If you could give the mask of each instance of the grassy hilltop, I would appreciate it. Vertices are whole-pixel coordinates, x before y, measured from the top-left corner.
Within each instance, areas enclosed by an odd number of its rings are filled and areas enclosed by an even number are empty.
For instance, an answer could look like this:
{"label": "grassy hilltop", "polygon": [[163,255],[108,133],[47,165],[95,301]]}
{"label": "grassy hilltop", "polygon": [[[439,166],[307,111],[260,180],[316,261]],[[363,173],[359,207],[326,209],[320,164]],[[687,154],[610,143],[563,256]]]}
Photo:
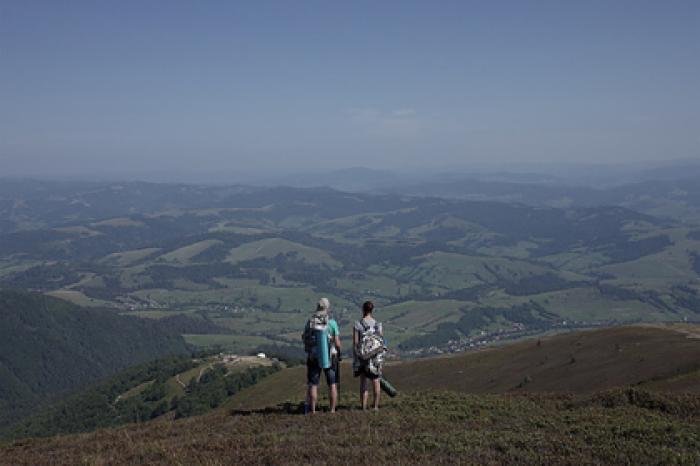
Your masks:
{"label": "grassy hilltop", "polygon": [[662,395],[632,390],[620,390],[589,397],[525,395],[506,396],[441,393],[413,394],[389,403],[378,413],[342,410],[335,415],[327,414],[305,417],[276,410],[245,416],[224,413],[178,421],[159,422],[54,439],[17,441],[0,449],[0,463],[18,465],[71,464],[151,464],[185,465],[272,464],[329,464],[329,457],[341,464],[491,464],[514,463],[582,464],[591,463],[624,464],[695,464],[700,458],[700,441],[697,427],[700,420],[699,397]]}
{"label": "grassy hilltop", "polygon": [[395,363],[386,372],[403,392],[395,399],[385,398],[379,413],[357,411],[356,382],[345,375],[339,413],[304,416],[298,414],[304,371],[297,368],[284,369],[237,393],[229,403],[208,415],[180,420],[164,417],[150,422],[83,434],[41,439],[17,440],[0,447],[0,464],[271,464],[328,463],[328,450],[336,462],[357,464],[522,463],[696,464],[700,459],[700,392],[700,342],[697,326],[667,328],[634,327],[576,333],[532,340],[471,354]]}

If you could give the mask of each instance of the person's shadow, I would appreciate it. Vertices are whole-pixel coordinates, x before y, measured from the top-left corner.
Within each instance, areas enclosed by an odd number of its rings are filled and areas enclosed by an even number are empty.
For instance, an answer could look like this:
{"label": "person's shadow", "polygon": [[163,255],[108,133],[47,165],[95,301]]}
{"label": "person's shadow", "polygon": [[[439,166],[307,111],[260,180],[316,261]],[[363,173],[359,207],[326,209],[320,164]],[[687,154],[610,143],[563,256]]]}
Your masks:
{"label": "person's shadow", "polygon": [[[236,409],[229,411],[229,414],[233,416],[268,415],[291,414],[300,415],[304,415],[304,402],[285,402],[276,405],[259,409]],[[350,411],[354,409],[360,409],[344,404],[338,404],[335,411]],[[320,413],[329,412],[328,407],[322,407],[316,411]]]}

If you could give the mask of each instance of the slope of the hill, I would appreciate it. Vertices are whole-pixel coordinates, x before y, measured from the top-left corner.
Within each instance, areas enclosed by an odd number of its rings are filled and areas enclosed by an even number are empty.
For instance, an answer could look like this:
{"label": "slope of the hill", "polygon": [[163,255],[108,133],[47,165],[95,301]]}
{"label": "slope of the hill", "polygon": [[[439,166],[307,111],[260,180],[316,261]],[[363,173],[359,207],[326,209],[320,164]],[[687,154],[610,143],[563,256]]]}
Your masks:
{"label": "slope of the hill", "polygon": [[274,409],[245,416],[225,411],[186,420],[149,423],[79,435],[18,441],[0,447],[0,463],[16,465],[69,464],[185,464],[191,465],[260,464],[512,464],[696,464],[700,459],[700,437],[697,432],[700,419],[700,398],[696,395],[666,395],[628,389],[581,397],[547,395],[470,395],[442,392],[405,395],[389,402],[378,413],[344,409],[333,415],[322,413],[307,417]]}
{"label": "slope of the hill", "polygon": [[85,309],[57,299],[41,295],[14,291],[0,291],[0,397],[0,427],[26,414],[48,399],[127,367],[170,354],[188,352],[185,342],[179,335],[164,332],[154,323],[146,320],[120,316],[112,312]]}
{"label": "slope of the hill", "polygon": [[658,328],[641,326],[582,332],[531,340],[465,355],[393,363],[386,371],[403,392],[394,399],[384,398],[380,412],[362,412],[356,408],[355,381],[348,378],[348,366],[344,367],[339,413],[301,416],[299,403],[303,396],[304,367],[283,370],[238,393],[228,405],[204,416],[179,420],[167,418],[84,434],[41,439],[24,439],[0,445],[0,464],[310,464],[328,464],[327,449],[332,446],[333,462],[360,464],[381,463],[404,464],[468,463],[627,464],[696,464],[700,459],[700,395],[691,382],[698,379],[700,352],[697,326]]}
{"label": "slope of the hill", "polygon": [[[473,393],[520,393],[525,392],[586,393],[626,386],[639,386],[657,390],[700,393],[700,385],[696,383],[700,374],[700,328],[689,326],[685,329],[669,327],[633,326],[570,333],[537,339],[531,339],[491,349],[451,356],[388,363],[384,373],[400,391],[417,392],[434,389]],[[303,400],[305,378],[303,366],[281,371],[233,397],[228,406],[234,409],[256,409],[288,402],[297,403]],[[350,367],[348,363],[341,368],[343,390],[356,391],[356,380],[352,380]]]}

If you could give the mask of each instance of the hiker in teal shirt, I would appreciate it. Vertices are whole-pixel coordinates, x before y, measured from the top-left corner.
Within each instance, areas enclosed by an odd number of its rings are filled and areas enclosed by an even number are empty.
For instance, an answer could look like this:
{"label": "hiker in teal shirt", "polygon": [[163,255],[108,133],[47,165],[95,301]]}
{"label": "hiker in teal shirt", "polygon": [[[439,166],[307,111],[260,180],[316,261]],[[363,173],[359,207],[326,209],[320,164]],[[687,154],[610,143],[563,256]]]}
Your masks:
{"label": "hiker in teal shirt", "polygon": [[[321,298],[318,303],[316,311],[306,323],[302,336],[307,354],[307,406],[311,413],[315,413],[321,372],[323,370],[329,389],[330,411],[335,413],[337,402],[337,396],[338,368],[340,360],[341,347],[340,332],[337,322],[329,317],[330,304],[328,298]],[[328,346],[319,345],[315,338],[320,329],[328,339]],[[330,360],[330,367],[322,369],[322,362],[323,356],[327,356]],[[318,349],[327,346],[329,353],[325,355],[318,355]]]}

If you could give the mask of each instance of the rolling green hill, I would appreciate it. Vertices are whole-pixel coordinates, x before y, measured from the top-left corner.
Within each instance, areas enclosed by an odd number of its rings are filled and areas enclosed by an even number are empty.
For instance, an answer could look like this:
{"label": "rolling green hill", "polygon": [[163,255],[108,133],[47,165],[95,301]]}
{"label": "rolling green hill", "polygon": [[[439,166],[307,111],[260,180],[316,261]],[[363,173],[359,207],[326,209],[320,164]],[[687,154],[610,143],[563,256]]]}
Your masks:
{"label": "rolling green hill", "polygon": [[267,259],[274,258],[281,255],[286,256],[291,255],[297,260],[308,264],[323,265],[333,268],[338,268],[341,264],[333,259],[329,254],[324,251],[293,242],[278,238],[270,238],[244,244],[230,251],[226,259],[227,261],[235,264],[258,259]]}
{"label": "rolling green hill", "polygon": [[49,401],[72,390],[136,364],[166,355],[189,352],[179,334],[166,332],[152,321],[120,316],[110,311],[80,308],[64,301],[38,294],[10,291],[0,291],[0,389],[0,427],[5,427],[11,422],[35,410]]}

